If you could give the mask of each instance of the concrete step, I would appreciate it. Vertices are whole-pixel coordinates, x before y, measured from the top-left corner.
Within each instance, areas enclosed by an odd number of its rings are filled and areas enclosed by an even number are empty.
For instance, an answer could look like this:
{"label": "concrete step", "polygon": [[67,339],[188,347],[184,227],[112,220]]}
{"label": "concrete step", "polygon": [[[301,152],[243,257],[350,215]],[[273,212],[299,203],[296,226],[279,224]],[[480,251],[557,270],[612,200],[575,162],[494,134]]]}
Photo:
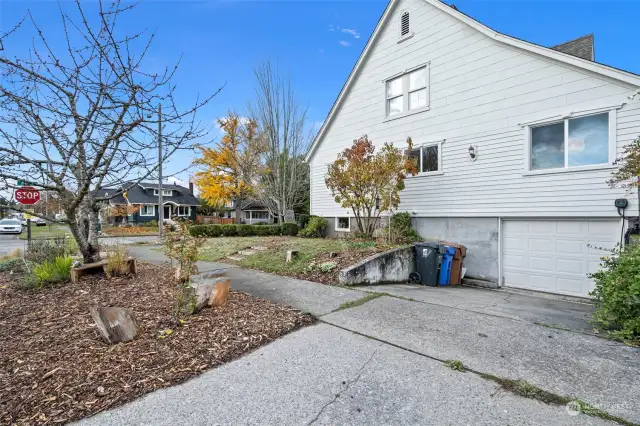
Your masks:
{"label": "concrete step", "polygon": [[252,255],[256,253],[256,251],[252,250],[242,250],[238,252],[238,254],[244,256],[248,256]]}
{"label": "concrete step", "polygon": [[268,250],[268,247],[262,246],[253,246],[252,245],[251,250],[260,251],[264,251]]}
{"label": "concrete step", "polygon": [[232,256],[228,256],[228,259],[236,261],[239,261],[244,259],[244,256],[234,255],[230,255]]}

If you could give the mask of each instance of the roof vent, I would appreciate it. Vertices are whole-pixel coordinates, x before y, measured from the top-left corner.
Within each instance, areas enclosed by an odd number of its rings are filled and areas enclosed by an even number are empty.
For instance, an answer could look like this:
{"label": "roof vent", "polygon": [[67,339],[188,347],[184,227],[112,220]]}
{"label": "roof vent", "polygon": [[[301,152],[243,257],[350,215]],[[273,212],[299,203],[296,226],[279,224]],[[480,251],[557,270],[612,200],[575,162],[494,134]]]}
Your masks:
{"label": "roof vent", "polygon": [[404,37],[410,34],[410,16],[409,12],[403,12],[401,16],[400,33],[400,37]]}

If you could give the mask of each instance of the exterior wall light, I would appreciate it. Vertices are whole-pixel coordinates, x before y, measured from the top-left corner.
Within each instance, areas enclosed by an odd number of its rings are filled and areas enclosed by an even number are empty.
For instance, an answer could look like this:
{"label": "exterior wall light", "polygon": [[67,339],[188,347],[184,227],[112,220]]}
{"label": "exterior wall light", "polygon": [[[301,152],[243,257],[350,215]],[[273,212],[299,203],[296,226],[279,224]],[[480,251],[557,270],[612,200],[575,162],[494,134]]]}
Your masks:
{"label": "exterior wall light", "polygon": [[469,154],[471,161],[475,161],[477,157],[476,148],[472,145],[470,145],[468,149]]}

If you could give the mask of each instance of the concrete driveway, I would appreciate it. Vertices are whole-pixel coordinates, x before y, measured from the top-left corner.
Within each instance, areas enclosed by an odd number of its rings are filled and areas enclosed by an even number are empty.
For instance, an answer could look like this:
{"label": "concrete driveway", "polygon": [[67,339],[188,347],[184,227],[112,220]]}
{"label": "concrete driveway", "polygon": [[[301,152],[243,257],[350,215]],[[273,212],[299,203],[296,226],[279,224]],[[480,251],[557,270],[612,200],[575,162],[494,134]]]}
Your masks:
{"label": "concrete driveway", "polygon": [[[614,424],[609,421],[575,412],[562,405],[549,405],[508,392],[487,378],[486,374],[517,380],[521,379],[549,392],[581,400],[610,414],[640,424],[640,350],[587,334],[581,324],[581,316],[589,306],[578,306],[567,301],[555,301],[557,308],[578,313],[559,315],[567,325],[573,324],[577,331],[557,329],[535,323],[542,316],[553,322],[549,306],[536,314],[530,306],[550,300],[521,295],[506,301],[513,305],[506,309],[504,292],[460,288],[434,293],[434,289],[379,287],[387,294],[348,309],[343,303],[357,301],[368,294],[358,290],[333,287],[203,261],[200,270],[228,267],[234,288],[314,313],[320,320],[318,324],[294,332],[237,360],[210,371],[181,385],[157,391],[119,408],[101,413],[80,423],[90,425],[146,424],[150,425],[267,424],[439,424],[581,425]],[[162,254],[137,245],[131,249],[138,257],[155,262],[164,261]],[[470,371],[458,372],[445,367],[445,360],[461,360]],[[410,290],[413,294],[410,300],[391,294]]]}

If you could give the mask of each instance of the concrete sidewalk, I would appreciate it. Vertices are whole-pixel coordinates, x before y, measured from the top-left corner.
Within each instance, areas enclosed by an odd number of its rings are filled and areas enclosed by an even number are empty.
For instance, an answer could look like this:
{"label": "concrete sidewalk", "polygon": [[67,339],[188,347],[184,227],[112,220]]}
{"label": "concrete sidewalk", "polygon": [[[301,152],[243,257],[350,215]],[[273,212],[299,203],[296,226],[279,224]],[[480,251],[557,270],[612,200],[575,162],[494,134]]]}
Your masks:
{"label": "concrete sidewalk", "polygon": [[324,324],[318,324],[292,333],[239,359],[212,370],[181,385],[154,392],[133,402],[82,421],[82,425],[216,425],[220,424],[239,425],[423,424],[478,425],[604,425],[610,422],[584,415],[570,416],[564,407],[551,406],[500,391],[495,384],[470,373],[454,372],[436,361]]}
{"label": "concrete sidewalk", "polygon": [[[200,271],[227,268],[235,289],[314,313],[322,323],[295,332],[235,361],[212,370],[182,385],[158,391],[122,407],[99,415],[84,422],[88,424],[341,424],[606,424],[603,420],[582,414],[574,416],[563,407],[552,406],[510,394],[474,372],[455,372],[445,367],[443,361],[453,359],[478,372],[514,379],[522,379],[552,393],[579,399],[609,413],[640,424],[640,350],[579,332],[554,329],[534,324],[541,318],[549,318],[549,323],[564,322],[571,328],[580,329],[581,319],[592,307],[564,305],[559,301],[514,295],[505,302],[506,293],[478,291],[461,287],[432,292],[408,286],[366,288],[410,298],[418,301],[382,296],[356,307],[334,311],[344,302],[357,300],[368,294],[357,289],[345,289],[248,270],[213,262],[201,262]],[[164,254],[147,247],[135,246],[130,249],[141,259],[153,262],[165,262]],[[554,309],[572,309],[576,312],[554,315]],[[537,301],[544,307],[540,313],[534,309]]]}

